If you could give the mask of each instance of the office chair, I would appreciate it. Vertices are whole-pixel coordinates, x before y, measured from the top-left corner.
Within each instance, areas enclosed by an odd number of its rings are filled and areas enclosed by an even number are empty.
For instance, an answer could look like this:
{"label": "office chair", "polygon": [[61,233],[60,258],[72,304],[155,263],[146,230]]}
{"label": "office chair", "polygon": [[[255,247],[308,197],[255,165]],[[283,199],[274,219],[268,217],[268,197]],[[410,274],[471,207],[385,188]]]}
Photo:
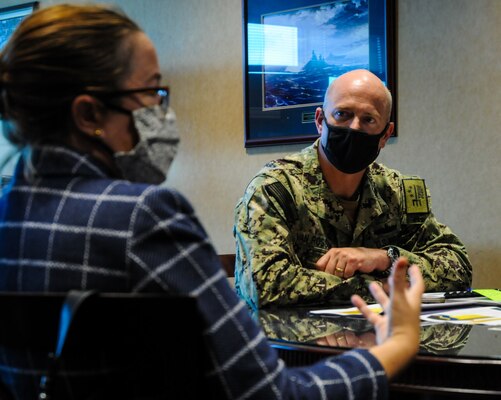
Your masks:
{"label": "office chair", "polygon": [[[201,398],[204,391],[202,371],[206,360],[202,342],[202,323],[194,298],[152,294],[129,294],[71,291],[67,293],[36,294],[32,293],[0,293],[0,380],[16,399],[70,400],[91,399],[182,399]],[[0,400],[7,399],[6,395],[0,385]]]}

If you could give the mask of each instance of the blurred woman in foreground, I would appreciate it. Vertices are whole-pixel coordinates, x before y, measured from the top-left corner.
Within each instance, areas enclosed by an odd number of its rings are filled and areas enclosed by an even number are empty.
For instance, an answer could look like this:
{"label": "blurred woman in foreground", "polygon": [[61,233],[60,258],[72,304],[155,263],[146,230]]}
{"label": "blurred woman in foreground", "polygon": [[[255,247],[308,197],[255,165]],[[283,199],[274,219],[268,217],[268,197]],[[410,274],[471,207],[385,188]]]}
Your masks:
{"label": "blurred woman in foreground", "polygon": [[[287,369],[229,285],[214,249],[188,201],[176,191],[158,186],[164,180],[179,140],[174,113],[169,105],[169,89],[162,85],[160,69],[153,44],[141,29],[125,15],[104,7],[59,5],[40,9],[24,20],[0,55],[0,113],[8,128],[6,138],[22,151],[14,177],[0,197],[0,289],[6,291],[61,292],[73,289],[92,289],[111,292],[163,292],[195,295],[205,323],[205,343],[211,360],[205,372],[209,398],[310,398],[386,398],[389,380],[411,360],[418,348],[420,299],[424,284],[417,268],[409,267],[411,286],[407,288],[406,278],[407,262],[402,259],[395,265],[390,300],[377,285],[371,291],[386,310],[385,316],[372,314],[358,296],[352,300],[375,326],[379,344],[369,350],[353,350],[335,358],[328,358],[307,368]],[[35,391],[39,379],[12,360],[2,358],[1,379],[21,398]]]}

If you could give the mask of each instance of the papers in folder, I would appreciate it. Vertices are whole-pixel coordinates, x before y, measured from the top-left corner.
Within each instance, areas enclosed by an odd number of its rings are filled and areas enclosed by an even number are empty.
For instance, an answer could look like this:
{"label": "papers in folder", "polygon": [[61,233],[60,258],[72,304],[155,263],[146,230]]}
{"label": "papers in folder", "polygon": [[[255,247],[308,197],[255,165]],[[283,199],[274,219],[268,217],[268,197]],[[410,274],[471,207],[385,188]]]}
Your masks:
{"label": "papers in folder", "polygon": [[[450,323],[474,325],[501,325],[501,302],[479,297],[473,298],[466,298],[444,299],[443,293],[424,293],[423,298],[421,320],[436,323]],[[344,308],[324,309],[310,311],[311,315],[330,317],[362,317],[362,313],[355,307]],[[373,304],[368,306],[373,312],[382,313],[384,309],[378,304]]]}

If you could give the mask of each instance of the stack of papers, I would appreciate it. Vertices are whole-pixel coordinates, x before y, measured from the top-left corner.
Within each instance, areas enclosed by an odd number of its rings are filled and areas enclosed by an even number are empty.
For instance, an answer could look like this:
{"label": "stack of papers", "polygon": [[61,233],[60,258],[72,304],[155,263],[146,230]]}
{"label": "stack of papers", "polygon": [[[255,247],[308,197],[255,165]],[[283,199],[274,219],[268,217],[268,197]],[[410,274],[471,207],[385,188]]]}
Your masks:
{"label": "stack of papers", "polygon": [[[421,320],[436,323],[449,323],[475,325],[501,325],[501,302],[488,299],[484,297],[472,297],[464,298],[444,299],[443,293],[426,293],[423,298],[422,311]],[[309,311],[311,315],[330,317],[362,317],[362,315],[356,307],[350,307],[346,308],[321,309]],[[373,312],[380,313],[384,311],[380,304],[373,304],[368,306]],[[439,303],[437,299],[441,299]]]}

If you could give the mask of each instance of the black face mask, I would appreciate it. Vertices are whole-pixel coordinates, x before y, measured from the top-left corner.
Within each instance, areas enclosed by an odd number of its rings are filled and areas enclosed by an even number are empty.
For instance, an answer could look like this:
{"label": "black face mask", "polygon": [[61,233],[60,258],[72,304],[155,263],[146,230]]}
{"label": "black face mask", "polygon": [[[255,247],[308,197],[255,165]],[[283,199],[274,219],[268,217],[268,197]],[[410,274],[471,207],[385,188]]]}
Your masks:
{"label": "black face mask", "polygon": [[384,128],[382,132],[376,135],[367,133],[360,130],[355,130],[348,127],[334,126],[327,123],[324,116],[324,120],[328,129],[328,134],[321,137],[321,144],[325,154],[330,163],[339,170],[348,174],[352,174],[363,170],[369,166],[377,157],[379,153],[379,141],[389,127],[389,122]]}

